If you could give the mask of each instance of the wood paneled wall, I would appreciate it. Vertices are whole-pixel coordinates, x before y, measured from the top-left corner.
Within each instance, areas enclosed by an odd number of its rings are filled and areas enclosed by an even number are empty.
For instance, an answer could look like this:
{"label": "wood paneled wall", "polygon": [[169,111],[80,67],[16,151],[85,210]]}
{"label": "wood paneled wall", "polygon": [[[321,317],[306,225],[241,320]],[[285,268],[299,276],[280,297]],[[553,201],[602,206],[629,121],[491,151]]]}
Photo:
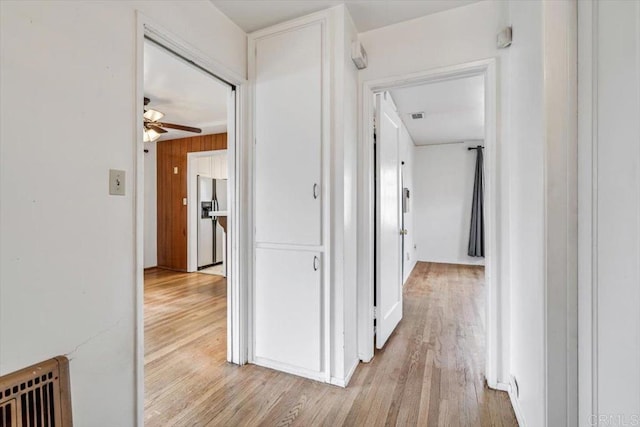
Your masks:
{"label": "wood paneled wall", "polygon": [[157,142],[157,212],[158,266],[179,271],[187,271],[187,206],[182,203],[187,196],[187,153],[191,152],[221,150],[227,148],[227,134],[223,133],[162,141]]}

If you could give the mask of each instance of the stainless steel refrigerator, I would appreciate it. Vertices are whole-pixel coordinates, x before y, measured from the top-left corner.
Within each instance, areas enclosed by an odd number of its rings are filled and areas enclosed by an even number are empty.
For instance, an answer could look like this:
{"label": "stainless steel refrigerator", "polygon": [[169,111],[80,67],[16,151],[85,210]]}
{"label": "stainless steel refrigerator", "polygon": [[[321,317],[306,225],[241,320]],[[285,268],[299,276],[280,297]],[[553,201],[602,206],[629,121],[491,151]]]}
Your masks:
{"label": "stainless steel refrigerator", "polygon": [[218,220],[220,216],[227,216],[227,179],[214,179],[202,176],[198,176],[197,184],[198,194],[198,251],[197,256],[199,269],[222,263],[224,258],[225,233]]}

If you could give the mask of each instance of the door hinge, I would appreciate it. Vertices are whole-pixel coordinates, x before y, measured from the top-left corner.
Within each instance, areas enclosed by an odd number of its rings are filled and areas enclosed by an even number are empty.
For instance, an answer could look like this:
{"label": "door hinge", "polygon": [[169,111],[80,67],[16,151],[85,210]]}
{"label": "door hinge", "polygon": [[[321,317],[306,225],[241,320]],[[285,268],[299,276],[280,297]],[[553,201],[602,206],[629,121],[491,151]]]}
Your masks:
{"label": "door hinge", "polygon": [[373,308],[373,318],[374,320],[377,319],[377,308],[375,305]]}

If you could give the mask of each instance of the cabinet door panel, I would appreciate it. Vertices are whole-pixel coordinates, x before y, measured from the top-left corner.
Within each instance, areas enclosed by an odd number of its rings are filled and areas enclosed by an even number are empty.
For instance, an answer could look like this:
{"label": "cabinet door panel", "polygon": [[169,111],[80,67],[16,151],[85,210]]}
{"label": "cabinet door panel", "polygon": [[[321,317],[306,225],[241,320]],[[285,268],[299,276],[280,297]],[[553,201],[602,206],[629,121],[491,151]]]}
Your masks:
{"label": "cabinet door panel", "polygon": [[317,372],[321,372],[321,281],[320,254],[316,252],[273,249],[256,249],[255,308],[255,356],[295,367]]}
{"label": "cabinet door panel", "polygon": [[306,245],[321,245],[321,200],[322,89],[322,29],[320,23],[258,40],[256,47],[255,113],[256,147],[255,151],[256,241],[262,243],[280,243]]}

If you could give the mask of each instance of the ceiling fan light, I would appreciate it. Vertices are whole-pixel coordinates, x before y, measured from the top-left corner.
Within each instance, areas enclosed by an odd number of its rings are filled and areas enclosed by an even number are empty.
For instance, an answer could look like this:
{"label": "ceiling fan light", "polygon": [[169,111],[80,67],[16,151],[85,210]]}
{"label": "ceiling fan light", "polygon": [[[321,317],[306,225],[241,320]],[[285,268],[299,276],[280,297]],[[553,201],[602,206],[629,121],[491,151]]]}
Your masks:
{"label": "ceiling fan light", "polygon": [[144,112],[144,118],[151,121],[157,121],[163,118],[164,114],[156,110],[150,109],[149,109]]}
{"label": "ceiling fan light", "polygon": [[160,138],[161,134],[152,129],[146,129],[145,127],[143,137],[143,142],[153,142]]}

